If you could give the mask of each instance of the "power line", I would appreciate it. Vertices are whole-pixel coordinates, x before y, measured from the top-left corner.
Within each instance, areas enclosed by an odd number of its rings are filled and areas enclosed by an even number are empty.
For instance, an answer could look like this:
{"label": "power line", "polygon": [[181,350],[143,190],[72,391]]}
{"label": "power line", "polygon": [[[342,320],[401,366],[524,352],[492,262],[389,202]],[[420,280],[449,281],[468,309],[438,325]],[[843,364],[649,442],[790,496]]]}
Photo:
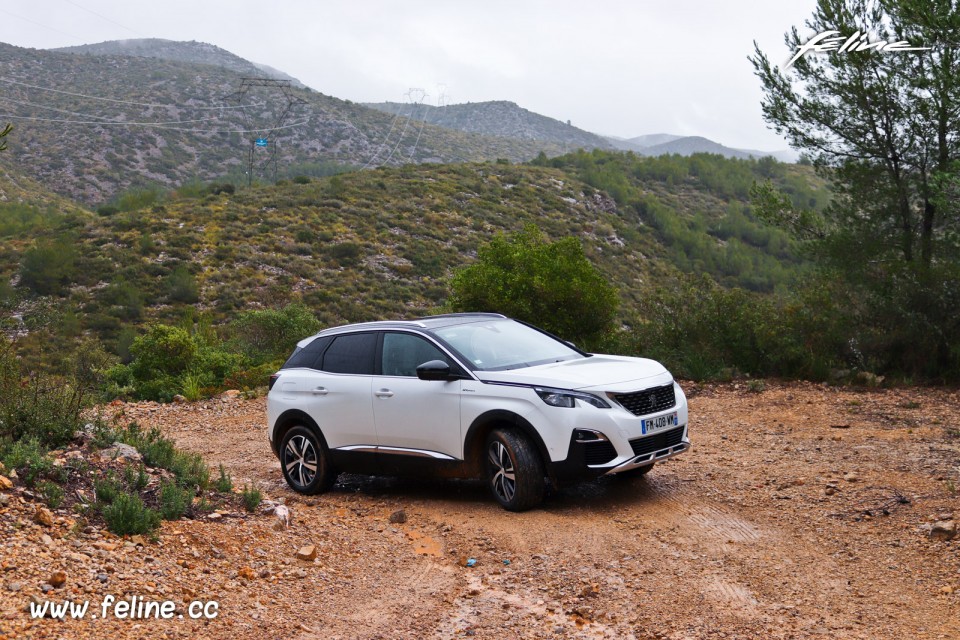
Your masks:
{"label": "power line", "polygon": [[384,139],[376,150],[374,154],[361,169],[362,170],[368,168],[373,162],[385,146],[393,130],[402,110],[401,106],[394,115],[391,125]]}
{"label": "power line", "polygon": [[[407,159],[413,161],[413,157],[417,149],[429,112],[428,110],[424,112],[421,122],[420,128],[416,139],[412,149]],[[430,105],[424,105],[425,100],[428,96],[424,90],[420,101],[420,105],[426,107]]]}
{"label": "power line", "polygon": [[89,121],[45,118],[0,114],[0,119],[35,121],[87,125],[143,126],[176,131],[207,133],[217,134],[224,133],[252,133],[265,132],[288,129],[309,123],[309,118],[290,124],[266,129],[252,129],[224,130],[177,127],[148,122],[130,122],[93,120]]}
{"label": "power line", "polygon": [[204,107],[196,107],[183,105],[151,103],[142,103],[115,99],[67,91],[34,85],[21,82],[4,77],[0,77],[0,82],[49,92],[107,102],[121,104],[151,108],[167,108],[174,107],[187,109],[202,110],[241,109],[252,106],[264,106],[262,105],[247,105]]}
{"label": "power line", "polygon": [[[112,119],[106,116],[101,116],[90,114],[71,111],[49,106],[15,100],[10,98],[0,96],[0,101],[54,111],[65,114],[88,118],[99,118],[101,124],[144,124],[142,123],[131,123],[128,121]],[[157,125],[190,124],[192,123],[214,121],[219,120],[218,117],[189,120],[167,121],[160,121],[151,123]]]}
{"label": "power line", "polygon": [[100,18],[104,20],[129,31],[144,38],[148,37],[129,27],[104,16],[92,10],[82,6],[71,0],[65,0],[63,1]]}
{"label": "power line", "polygon": [[5,9],[1,10],[8,15],[33,24],[68,37],[69,37],[82,43],[86,43],[86,40],[74,35],[54,28],[44,24],[23,16],[16,14]]}

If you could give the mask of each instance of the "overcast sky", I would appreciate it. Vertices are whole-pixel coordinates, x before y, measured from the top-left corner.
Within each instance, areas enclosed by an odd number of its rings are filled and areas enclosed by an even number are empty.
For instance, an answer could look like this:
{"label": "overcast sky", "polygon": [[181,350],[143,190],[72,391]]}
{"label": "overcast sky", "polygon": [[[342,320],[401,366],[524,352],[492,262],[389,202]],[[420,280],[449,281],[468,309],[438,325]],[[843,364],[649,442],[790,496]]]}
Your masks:
{"label": "overcast sky", "polygon": [[490,0],[468,3],[455,0],[149,0],[2,0],[0,7],[0,40],[16,46],[46,48],[146,37],[211,43],[251,61],[267,64],[330,96],[364,102],[401,101],[412,86],[427,90],[427,104],[453,103],[505,100],[593,132],[626,137],[655,133],[705,136],[731,147],[770,150],[784,149],[788,145],[765,126],[760,109],[761,90],[748,59],[754,39],[776,62],[791,57],[783,42],[783,33],[811,16],[816,0],[698,0],[644,1]]}

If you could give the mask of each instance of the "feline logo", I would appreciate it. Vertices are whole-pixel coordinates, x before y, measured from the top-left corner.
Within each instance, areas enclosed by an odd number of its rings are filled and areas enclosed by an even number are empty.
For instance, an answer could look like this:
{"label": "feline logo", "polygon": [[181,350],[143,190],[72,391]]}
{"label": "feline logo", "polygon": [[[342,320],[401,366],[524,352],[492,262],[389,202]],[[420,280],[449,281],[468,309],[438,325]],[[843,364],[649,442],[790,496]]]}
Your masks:
{"label": "feline logo", "polygon": [[797,60],[810,51],[817,52],[828,52],[847,53],[874,50],[884,52],[921,51],[930,49],[930,47],[913,47],[906,39],[892,42],[881,40],[870,42],[868,34],[857,31],[845,39],[838,30],[829,30],[816,35],[799,47],[794,55],[786,64],[785,68],[791,67]]}

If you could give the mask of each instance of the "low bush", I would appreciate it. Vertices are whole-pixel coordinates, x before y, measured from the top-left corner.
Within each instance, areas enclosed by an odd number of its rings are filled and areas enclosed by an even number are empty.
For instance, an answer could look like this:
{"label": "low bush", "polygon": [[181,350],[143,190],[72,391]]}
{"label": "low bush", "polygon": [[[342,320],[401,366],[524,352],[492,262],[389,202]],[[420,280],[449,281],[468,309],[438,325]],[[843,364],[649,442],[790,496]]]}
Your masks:
{"label": "low bush", "polygon": [[192,495],[190,491],[180,487],[174,482],[162,482],[159,495],[159,511],[160,515],[163,520],[176,520],[185,514],[191,503]]}
{"label": "low bush", "polygon": [[147,507],[138,495],[120,491],[114,498],[111,503],[104,506],[101,512],[109,530],[117,535],[145,534],[154,532],[160,525],[160,515],[154,510]]}
{"label": "low bush", "polygon": [[262,501],[262,492],[255,486],[248,487],[245,483],[241,494],[244,505],[248,512],[254,512],[258,507]]}

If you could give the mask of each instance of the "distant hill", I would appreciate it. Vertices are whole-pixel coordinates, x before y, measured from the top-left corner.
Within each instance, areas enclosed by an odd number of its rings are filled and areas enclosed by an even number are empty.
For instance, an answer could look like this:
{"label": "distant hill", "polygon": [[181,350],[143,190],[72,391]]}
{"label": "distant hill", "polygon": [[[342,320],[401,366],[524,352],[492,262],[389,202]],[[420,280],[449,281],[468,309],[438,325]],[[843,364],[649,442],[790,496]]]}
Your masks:
{"label": "distant hill", "polygon": [[[145,185],[176,186],[194,179],[224,179],[237,183],[303,175],[328,175],[349,166],[369,168],[413,162],[457,162],[503,158],[516,161],[531,159],[542,151],[552,156],[574,149],[578,145],[480,135],[395,116],[307,89],[293,88],[287,97],[281,91],[253,87],[239,103],[235,97],[243,78],[264,73],[257,66],[209,44],[135,40],[73,48],[73,52],[28,49],[0,43],[0,119],[12,122],[17,130],[8,138],[9,150],[0,155],[0,166],[16,166],[22,173],[77,201],[98,205],[131,188]],[[276,130],[280,114],[290,105],[289,115]],[[267,147],[254,147],[253,138],[265,138]],[[254,159],[252,175],[248,175],[250,157]]]}
{"label": "distant hill", "polygon": [[732,148],[700,136],[683,136],[661,133],[644,135],[628,139],[611,137],[606,137],[616,148],[637,153],[643,155],[661,155],[676,154],[687,156],[697,153],[713,153],[722,155],[728,158],[746,159],[752,157],[758,159],[769,155],[782,162],[794,163],[798,160],[799,154],[791,150],[765,151]]}
{"label": "distant hill", "polygon": [[175,62],[193,63],[218,66],[249,76],[263,76],[291,81],[292,85],[302,88],[306,87],[300,81],[269,66],[248,61],[226,50],[211,44],[194,41],[184,42],[161,39],[130,39],[128,40],[107,41],[101,43],[51,49],[58,52],[99,56],[131,56],[160,59]]}
{"label": "distant hill", "polygon": [[369,107],[393,114],[397,114],[447,128],[490,136],[522,140],[550,142],[570,148],[600,149],[611,149],[615,146],[603,137],[583,130],[561,121],[528,110],[508,101],[490,101],[484,102],[437,106],[420,104],[389,102],[364,104]]}

